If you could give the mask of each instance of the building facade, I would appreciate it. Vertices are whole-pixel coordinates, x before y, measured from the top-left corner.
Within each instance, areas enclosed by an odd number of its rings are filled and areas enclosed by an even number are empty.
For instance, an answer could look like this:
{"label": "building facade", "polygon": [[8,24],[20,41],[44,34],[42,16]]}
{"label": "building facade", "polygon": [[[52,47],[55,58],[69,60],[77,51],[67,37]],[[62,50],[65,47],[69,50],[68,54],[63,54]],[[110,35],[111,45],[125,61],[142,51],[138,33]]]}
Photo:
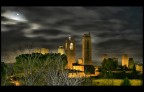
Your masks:
{"label": "building facade", "polygon": [[143,73],[143,64],[136,64],[136,71],[138,71],[142,73]]}
{"label": "building facade", "polygon": [[123,54],[122,57],[122,66],[124,66],[128,67],[129,62],[129,58],[127,54]]}
{"label": "building facade", "polygon": [[73,70],[84,71],[84,65],[78,64],[79,63],[74,63],[73,66]]}
{"label": "building facade", "polygon": [[82,58],[78,58],[78,64],[84,65]]}
{"label": "building facade", "polygon": [[88,34],[84,34],[82,37],[82,58],[85,66],[86,65],[92,65],[92,48],[91,37],[90,33]]}
{"label": "building facade", "polygon": [[70,35],[67,40],[66,38],[65,45],[65,52],[67,57],[68,63],[66,67],[68,69],[72,69],[73,62],[74,64],[76,61],[76,44],[74,39],[73,38],[72,39]]}
{"label": "building facade", "polygon": [[58,51],[58,53],[62,54],[60,55],[65,54],[65,51],[63,46],[59,46]]}

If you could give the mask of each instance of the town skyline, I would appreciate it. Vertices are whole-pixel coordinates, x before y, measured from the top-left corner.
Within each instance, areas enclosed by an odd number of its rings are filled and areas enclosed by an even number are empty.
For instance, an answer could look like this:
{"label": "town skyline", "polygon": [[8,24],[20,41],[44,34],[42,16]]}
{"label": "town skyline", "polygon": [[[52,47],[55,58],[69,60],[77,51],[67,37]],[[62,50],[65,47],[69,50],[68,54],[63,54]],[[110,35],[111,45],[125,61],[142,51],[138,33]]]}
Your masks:
{"label": "town skyline", "polygon": [[82,56],[82,35],[89,32],[91,33],[92,41],[92,61],[100,65],[101,62],[99,62],[103,54],[107,54],[109,58],[116,57],[121,65],[122,54],[127,54],[131,57],[137,62],[143,62],[142,51],[143,51],[142,47],[143,45],[142,32],[142,7],[66,7],[68,8],[62,7],[2,7],[1,16],[2,20],[1,21],[1,31],[2,35],[1,36],[2,45],[1,52],[3,56],[6,52],[10,52],[14,49],[18,49],[20,45],[22,45],[27,42],[33,43],[33,48],[42,47],[49,49],[51,53],[52,52],[57,52],[58,46],[63,45],[65,40],[70,34],[76,41],[76,60]]}

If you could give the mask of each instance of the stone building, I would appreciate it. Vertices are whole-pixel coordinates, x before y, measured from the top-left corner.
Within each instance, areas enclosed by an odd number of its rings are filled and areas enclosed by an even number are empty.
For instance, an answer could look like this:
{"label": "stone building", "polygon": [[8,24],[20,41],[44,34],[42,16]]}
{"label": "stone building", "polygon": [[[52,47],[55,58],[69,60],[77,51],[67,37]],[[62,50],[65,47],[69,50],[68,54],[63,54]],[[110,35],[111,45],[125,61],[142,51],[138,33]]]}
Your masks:
{"label": "stone building", "polygon": [[90,33],[88,34],[84,34],[82,37],[82,58],[85,66],[86,65],[92,65],[92,48],[91,37]]}
{"label": "stone building", "polygon": [[63,46],[59,46],[58,51],[58,53],[62,54],[60,55],[65,54],[65,51]]}
{"label": "stone building", "polygon": [[67,57],[68,63],[66,67],[68,69],[72,69],[72,64],[76,62],[76,45],[74,37],[73,39],[69,34],[68,40],[67,38],[65,42],[65,46],[64,49],[65,47],[65,52]]}
{"label": "stone building", "polygon": [[129,62],[129,58],[127,54],[123,54],[122,57],[122,66],[124,66],[128,67]]}

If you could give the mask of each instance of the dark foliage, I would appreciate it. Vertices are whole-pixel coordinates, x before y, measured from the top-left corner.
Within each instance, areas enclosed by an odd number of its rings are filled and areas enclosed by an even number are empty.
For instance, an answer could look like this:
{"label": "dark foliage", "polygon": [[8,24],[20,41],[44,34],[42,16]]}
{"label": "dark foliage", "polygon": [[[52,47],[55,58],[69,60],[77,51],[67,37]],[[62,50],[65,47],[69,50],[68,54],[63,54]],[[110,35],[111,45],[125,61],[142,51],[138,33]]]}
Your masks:
{"label": "dark foliage", "polygon": [[131,86],[129,79],[126,77],[123,81],[121,85],[122,86]]}

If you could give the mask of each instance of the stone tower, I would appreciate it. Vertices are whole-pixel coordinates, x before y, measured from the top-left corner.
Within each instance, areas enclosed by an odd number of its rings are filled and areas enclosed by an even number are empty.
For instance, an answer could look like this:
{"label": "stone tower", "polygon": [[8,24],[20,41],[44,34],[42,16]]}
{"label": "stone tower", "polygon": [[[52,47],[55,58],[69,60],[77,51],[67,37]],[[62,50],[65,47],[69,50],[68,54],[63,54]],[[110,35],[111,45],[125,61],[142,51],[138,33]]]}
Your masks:
{"label": "stone tower", "polygon": [[92,65],[92,48],[91,37],[90,33],[88,34],[84,34],[82,38],[82,58],[85,66],[86,65]]}
{"label": "stone tower", "polygon": [[129,58],[127,54],[123,54],[122,57],[122,66],[124,66],[128,67],[129,59]]}
{"label": "stone tower", "polygon": [[65,46],[65,52],[67,57],[68,63],[66,67],[68,69],[72,69],[73,63],[77,62],[76,61],[76,47],[75,40],[72,38],[71,38],[70,34],[67,40],[66,38],[65,44],[64,48]]}

